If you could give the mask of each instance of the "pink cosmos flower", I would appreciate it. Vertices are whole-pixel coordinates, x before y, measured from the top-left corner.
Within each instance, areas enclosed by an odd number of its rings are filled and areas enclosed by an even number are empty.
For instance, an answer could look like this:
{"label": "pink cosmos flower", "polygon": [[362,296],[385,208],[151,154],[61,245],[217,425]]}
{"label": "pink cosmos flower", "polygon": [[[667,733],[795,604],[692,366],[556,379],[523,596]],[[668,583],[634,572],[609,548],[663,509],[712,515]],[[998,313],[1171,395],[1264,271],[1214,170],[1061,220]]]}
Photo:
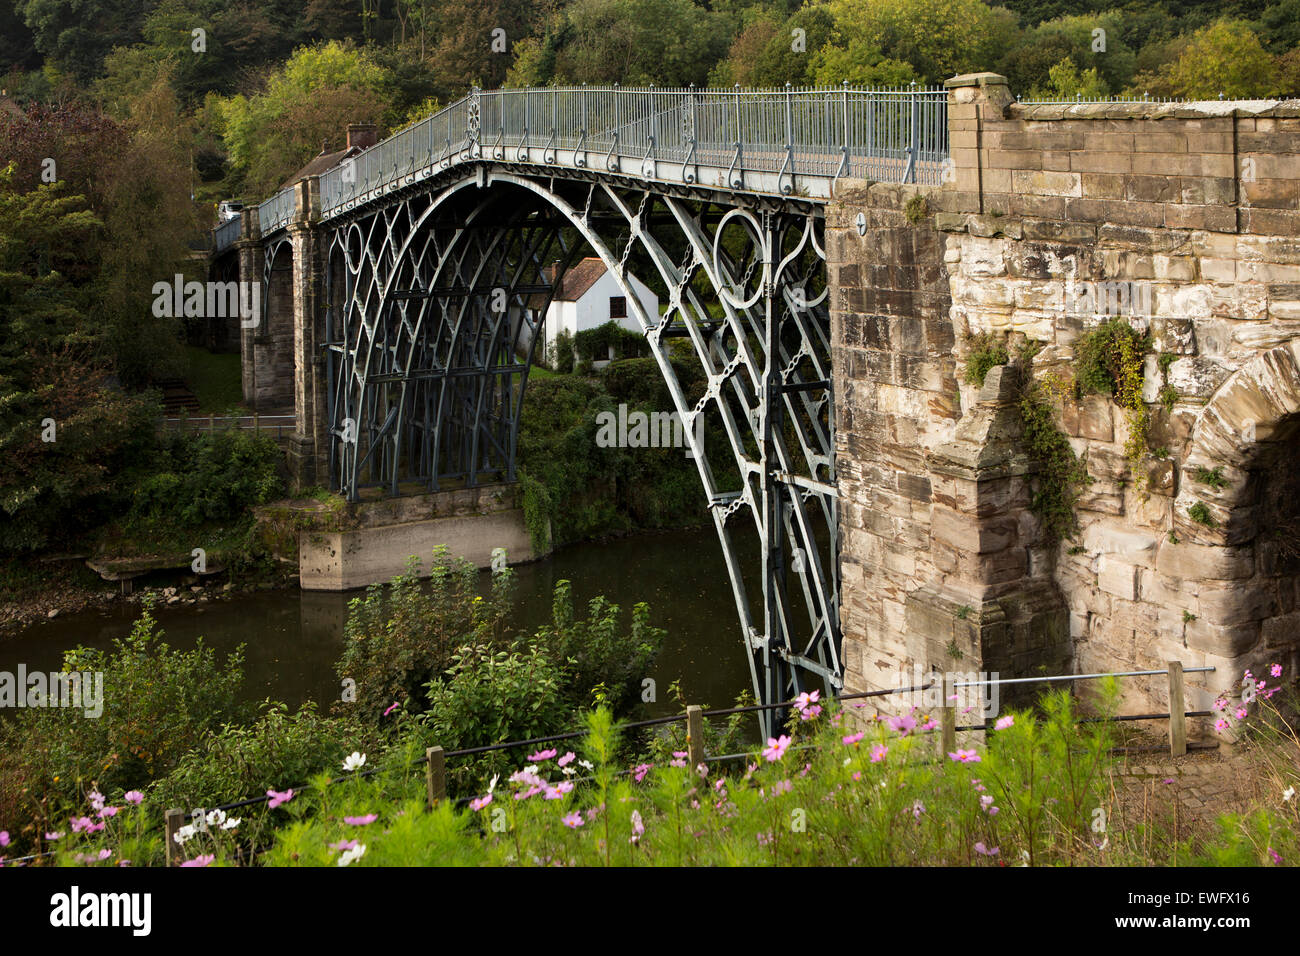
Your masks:
{"label": "pink cosmos flower", "polygon": [[289,802],[294,796],[294,791],[290,789],[283,792],[277,792],[272,789],[268,789],[265,794],[270,798],[268,802],[268,808],[273,809],[278,807],[285,803]]}
{"label": "pink cosmos flower", "polygon": [[1270,666],[1270,675],[1275,678],[1280,677],[1283,669],[1280,664],[1275,663]]}
{"label": "pink cosmos flower", "polygon": [[914,803],[912,810],[914,818],[919,820],[919,817],[926,812],[926,808],[922,801],[918,799]]}
{"label": "pink cosmos flower", "polygon": [[995,856],[999,854],[999,848],[995,847],[991,849],[987,848],[983,842],[977,842],[974,846],[975,851],[980,855],[991,856]]}
{"label": "pink cosmos flower", "polygon": [[971,783],[977,792],[986,792],[986,788],[984,787],[980,778],[972,778]]}
{"label": "pink cosmos flower", "polygon": [[995,722],[995,730],[1004,730],[1014,726],[1014,715],[1006,715]]}
{"label": "pink cosmos flower", "polygon": [[965,763],[969,763],[980,762],[981,759],[975,750],[969,750],[959,749],[955,752],[949,752],[948,755],[953,761]]}
{"label": "pink cosmos flower", "polygon": [[528,757],[529,762],[538,763],[555,757],[558,753],[558,749],[550,749],[548,750],[542,750]]}
{"label": "pink cosmos flower", "polygon": [[65,834],[61,831],[55,831],[51,832],[46,832],[43,837],[48,841],[53,842],[62,838]]}
{"label": "pink cosmos flower", "polygon": [[865,735],[861,732],[858,733],[844,736],[842,739],[843,744],[849,746],[855,745],[863,739]]}
{"label": "pink cosmos flower", "polygon": [[762,753],[768,762],[774,762],[780,759],[788,748],[792,740],[786,735],[782,735],[778,738],[768,738],[767,742],[767,746]]}
{"label": "pink cosmos flower", "polygon": [[1224,711],[1228,708],[1228,702],[1226,698],[1220,697],[1213,702],[1213,710]]}
{"label": "pink cosmos flower", "polygon": [[354,826],[364,826],[374,822],[378,819],[378,815],[373,813],[360,816],[344,816],[344,823]]}
{"label": "pink cosmos flower", "polygon": [[852,779],[855,781],[860,781],[862,776],[860,771],[855,771],[852,775]]}
{"label": "pink cosmos flower", "polygon": [[917,725],[916,721],[911,715],[901,715],[903,716],[890,717],[886,721],[890,728],[904,736],[908,735]]}
{"label": "pink cosmos flower", "polygon": [[1269,855],[1275,865],[1281,865],[1283,861],[1279,853],[1269,846],[1268,851]]}
{"label": "pink cosmos flower", "polygon": [[475,798],[470,801],[469,806],[470,810],[476,812],[481,810],[492,802],[492,795],[490,793],[480,798]]}
{"label": "pink cosmos flower", "polygon": [[0,847],[8,846],[10,842],[10,834],[6,831],[0,831]]}
{"label": "pink cosmos flower", "polygon": [[644,763],[634,768],[633,772],[633,776],[636,782],[640,783],[644,778],[648,772],[653,766],[652,764]]}
{"label": "pink cosmos flower", "polygon": [[878,744],[872,747],[870,754],[870,759],[872,763],[877,763],[882,761],[888,752],[888,747],[884,745]]}
{"label": "pink cosmos flower", "polygon": [[1220,717],[1215,723],[1215,729],[1220,732],[1225,732],[1228,728],[1228,724],[1226,720]]}
{"label": "pink cosmos flower", "polygon": [[99,810],[97,815],[102,819],[110,818],[114,816],[119,812],[119,808],[111,806],[105,806]]}
{"label": "pink cosmos flower", "polygon": [[383,717],[386,717],[399,707],[399,702],[393,702],[383,713]]}
{"label": "pink cosmos flower", "polygon": [[1243,706],[1238,709],[1235,714],[1236,719],[1241,720],[1245,720],[1248,714],[1247,708]]}
{"label": "pink cosmos flower", "polygon": [[792,782],[788,780],[784,780],[776,783],[772,789],[774,797],[785,793],[792,791]]}
{"label": "pink cosmos flower", "polygon": [[87,796],[91,804],[93,810],[98,811],[104,806],[105,800],[104,796],[96,790],[92,790]]}
{"label": "pink cosmos flower", "polygon": [[329,845],[329,849],[336,852],[351,850],[357,846],[358,840],[343,840]]}
{"label": "pink cosmos flower", "polygon": [[207,867],[214,861],[215,857],[213,854],[201,855],[193,859],[182,863],[180,867]]}
{"label": "pink cosmos flower", "polygon": [[126,792],[123,798],[125,802],[137,806],[141,804],[144,798],[143,792],[136,790]]}
{"label": "pink cosmos flower", "polygon": [[566,753],[557,760],[557,765],[560,767],[564,767],[573,762],[576,758],[576,754],[570,751]]}
{"label": "pink cosmos flower", "polygon": [[575,810],[562,818],[563,825],[571,829],[576,829],[584,825],[584,821],[582,815]]}
{"label": "pink cosmos flower", "polygon": [[630,843],[637,844],[640,838],[645,832],[645,828],[641,816],[637,810],[633,810],[631,814],[631,824],[632,834],[629,840]]}
{"label": "pink cosmos flower", "polygon": [[529,799],[537,794],[545,791],[546,786],[533,786],[525,790],[519,792],[514,795],[515,800],[520,801]]}
{"label": "pink cosmos flower", "polygon": [[555,788],[560,794],[566,794],[572,791],[575,785],[572,781],[565,780],[557,784]]}

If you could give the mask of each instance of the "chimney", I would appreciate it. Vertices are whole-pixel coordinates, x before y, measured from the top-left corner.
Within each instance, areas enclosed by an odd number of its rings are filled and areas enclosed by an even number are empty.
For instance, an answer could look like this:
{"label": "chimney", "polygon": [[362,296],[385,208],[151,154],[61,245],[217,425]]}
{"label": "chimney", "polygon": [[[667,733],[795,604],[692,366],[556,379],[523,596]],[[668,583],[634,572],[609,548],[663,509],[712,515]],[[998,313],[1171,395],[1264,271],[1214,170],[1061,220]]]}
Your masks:
{"label": "chimney", "polygon": [[376,125],[372,123],[354,123],[347,126],[347,148],[350,150],[354,148],[364,149],[376,145],[378,138]]}

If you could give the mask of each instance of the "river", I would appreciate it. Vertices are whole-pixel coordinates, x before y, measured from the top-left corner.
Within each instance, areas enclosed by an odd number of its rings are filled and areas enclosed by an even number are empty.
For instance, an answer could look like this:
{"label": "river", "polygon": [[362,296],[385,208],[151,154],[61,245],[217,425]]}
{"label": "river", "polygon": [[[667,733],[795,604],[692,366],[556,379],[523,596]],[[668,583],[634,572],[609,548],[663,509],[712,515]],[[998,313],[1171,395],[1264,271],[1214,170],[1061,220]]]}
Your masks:
{"label": "river", "polygon": [[[600,594],[620,606],[627,621],[633,604],[643,600],[651,606],[651,622],[667,631],[664,647],[648,676],[656,682],[657,700],[648,708],[653,717],[677,710],[667,691],[673,680],[680,680],[688,702],[723,708],[751,684],[729,581],[715,531],[706,529],[652,533],[568,546],[542,560],[515,567],[517,586],[512,629],[531,631],[549,620],[553,587],[558,580],[570,579],[576,612],[585,615],[587,601]],[[160,606],[155,613],[166,642],[176,648],[192,648],[199,639],[223,655],[242,643],[246,645],[245,695],[252,699],[272,698],[296,707],[310,699],[324,706],[339,697],[340,683],[332,667],[342,651],[348,602],[361,592],[310,592],[283,588],[200,605]],[[80,645],[104,649],[129,632],[139,608],[125,604],[107,612],[95,611],[57,617],[0,641],[0,670],[14,672],[21,662],[29,672],[60,670],[63,650]],[[747,578],[757,580],[757,547],[743,555]],[[485,593],[491,579],[485,571],[479,580]]]}

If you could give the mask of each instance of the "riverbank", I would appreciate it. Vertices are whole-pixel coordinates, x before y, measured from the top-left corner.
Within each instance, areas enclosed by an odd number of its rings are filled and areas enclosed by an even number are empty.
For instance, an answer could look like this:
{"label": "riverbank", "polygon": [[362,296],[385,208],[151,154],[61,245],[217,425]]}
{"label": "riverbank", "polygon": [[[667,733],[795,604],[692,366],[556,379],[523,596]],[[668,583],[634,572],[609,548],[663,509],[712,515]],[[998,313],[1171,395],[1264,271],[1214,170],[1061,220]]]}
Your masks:
{"label": "riverbank", "polygon": [[0,642],[19,635],[40,622],[91,612],[106,613],[142,606],[146,597],[163,606],[186,606],[225,600],[259,591],[298,590],[296,571],[286,570],[278,579],[237,586],[227,581],[204,580],[193,574],[159,572],[149,576],[151,584],[139,586],[133,594],[123,595],[119,584],[105,581],[85,566],[83,557],[63,561],[47,561],[28,567],[6,566],[0,573]]}

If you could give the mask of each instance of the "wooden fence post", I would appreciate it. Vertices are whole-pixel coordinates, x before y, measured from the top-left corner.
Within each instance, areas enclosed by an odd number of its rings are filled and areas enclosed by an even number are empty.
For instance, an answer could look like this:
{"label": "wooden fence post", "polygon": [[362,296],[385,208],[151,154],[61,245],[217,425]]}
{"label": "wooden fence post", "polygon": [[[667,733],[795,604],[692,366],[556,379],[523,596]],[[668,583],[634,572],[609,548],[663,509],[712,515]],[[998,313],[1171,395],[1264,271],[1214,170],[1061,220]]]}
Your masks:
{"label": "wooden fence post", "polygon": [[253,418],[253,430],[256,435],[260,435],[260,414],[254,411]]}
{"label": "wooden fence post", "polygon": [[1184,756],[1187,751],[1184,682],[1183,666],[1181,661],[1170,661],[1168,665],[1169,693],[1169,737],[1171,756]]}
{"label": "wooden fence post", "polygon": [[702,708],[698,705],[688,705],[686,713],[687,721],[687,743],[689,763],[692,769],[705,762],[703,731]]}
{"label": "wooden fence post", "polygon": [[439,799],[446,799],[446,779],[444,750],[440,745],[426,749],[426,779],[428,804],[431,809]]}
{"label": "wooden fence post", "polygon": [[944,677],[943,686],[943,706],[941,712],[941,732],[942,746],[944,754],[956,751],[956,701],[952,699],[956,692],[954,677],[950,675]]}
{"label": "wooden fence post", "polygon": [[169,867],[178,865],[180,858],[180,846],[174,838],[182,825],[185,818],[184,812],[178,808],[172,808],[165,811],[165,864]]}

